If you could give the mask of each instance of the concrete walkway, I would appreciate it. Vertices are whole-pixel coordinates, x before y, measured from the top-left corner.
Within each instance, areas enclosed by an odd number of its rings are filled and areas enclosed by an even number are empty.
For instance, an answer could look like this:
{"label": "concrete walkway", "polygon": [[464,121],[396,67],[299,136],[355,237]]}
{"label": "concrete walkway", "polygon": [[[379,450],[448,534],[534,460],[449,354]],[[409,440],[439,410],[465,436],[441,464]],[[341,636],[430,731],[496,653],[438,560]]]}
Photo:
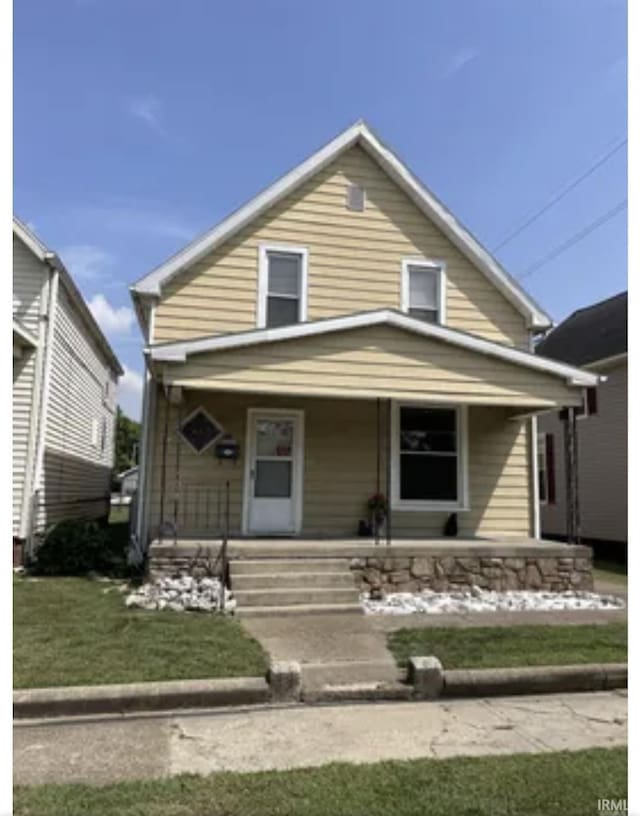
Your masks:
{"label": "concrete walkway", "polygon": [[544,752],[625,745],[627,740],[627,701],[625,692],[591,693],[429,702],[251,709],[124,717],[92,721],[21,722],[14,727],[14,779],[17,784],[37,784],[49,782],[84,782],[96,784],[136,778],[154,778],[185,773],[209,774],[220,771],[252,771],[317,766],[336,761],[361,763],[388,760]]}
{"label": "concrete walkway", "polygon": [[388,683],[397,680],[398,671],[393,658],[386,648],[386,636],[384,632],[377,631],[370,617],[359,614],[310,614],[242,619],[242,623],[249,633],[258,640],[274,661],[296,661],[301,664],[303,689],[317,689],[322,687],[358,683]]}

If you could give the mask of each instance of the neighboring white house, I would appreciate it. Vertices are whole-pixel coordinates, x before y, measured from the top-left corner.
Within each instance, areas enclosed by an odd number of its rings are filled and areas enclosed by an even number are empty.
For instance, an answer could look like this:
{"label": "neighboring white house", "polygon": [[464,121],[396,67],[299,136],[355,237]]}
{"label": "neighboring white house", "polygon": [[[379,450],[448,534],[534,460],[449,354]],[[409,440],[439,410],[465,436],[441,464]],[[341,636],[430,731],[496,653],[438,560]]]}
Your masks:
{"label": "neighboring white house", "polygon": [[[580,366],[603,375],[606,379],[596,391],[587,390],[584,408],[577,423],[578,457],[578,493],[580,513],[580,530],[582,539],[594,547],[599,555],[622,556],[626,553],[627,530],[627,292],[576,311],[550,333],[535,350],[546,357]],[[565,481],[564,426],[561,414],[555,412],[541,415],[538,422],[539,473],[542,535],[549,537],[564,537],[567,523]]]}
{"label": "neighboring white house", "polygon": [[124,372],[61,260],[43,244],[23,223],[14,217],[13,233],[13,543],[24,543],[33,531],[69,517],[100,517],[106,514],[109,504],[110,477],[114,455],[117,378]]}
{"label": "neighboring white house", "polygon": [[139,467],[136,465],[123,471],[116,476],[116,480],[120,486],[120,493],[112,495],[111,500],[111,504],[129,504],[133,495],[137,490],[138,482],[138,475]]}

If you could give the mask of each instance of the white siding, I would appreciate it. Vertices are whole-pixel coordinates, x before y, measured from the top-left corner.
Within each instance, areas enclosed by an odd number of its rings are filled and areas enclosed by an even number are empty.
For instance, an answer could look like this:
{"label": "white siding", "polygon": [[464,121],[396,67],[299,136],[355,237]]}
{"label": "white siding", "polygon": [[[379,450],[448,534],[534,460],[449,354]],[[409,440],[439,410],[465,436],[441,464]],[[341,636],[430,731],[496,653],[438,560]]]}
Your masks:
{"label": "white siding", "polygon": [[[37,409],[33,404],[33,394],[36,372],[39,362],[39,355],[35,349],[29,350],[24,349],[21,357],[13,360],[12,426],[13,440],[13,536],[21,536],[20,526],[23,498],[29,454],[30,426],[33,411]],[[39,331],[41,301],[48,276],[45,267],[21,241],[14,234],[13,241],[13,317],[37,338]]]}
{"label": "white siding", "polygon": [[[615,541],[627,541],[627,363],[625,361],[603,372],[608,380],[597,388],[597,413],[578,421],[578,467],[581,533],[584,538]],[[554,437],[556,496],[555,503],[541,505],[541,525],[543,534],[562,536],[566,534],[566,505],[563,425],[556,412],[540,417],[539,432],[552,433]]]}
{"label": "white siding", "polygon": [[[60,284],[56,309],[43,466],[39,487],[41,492],[38,525],[50,524],[63,518],[83,516],[98,517],[107,512],[111,471],[114,454],[116,376],[106,362],[88,327],[71,301],[65,286]],[[109,382],[109,396],[105,399],[105,386]],[[104,444],[100,441],[104,429]]]}

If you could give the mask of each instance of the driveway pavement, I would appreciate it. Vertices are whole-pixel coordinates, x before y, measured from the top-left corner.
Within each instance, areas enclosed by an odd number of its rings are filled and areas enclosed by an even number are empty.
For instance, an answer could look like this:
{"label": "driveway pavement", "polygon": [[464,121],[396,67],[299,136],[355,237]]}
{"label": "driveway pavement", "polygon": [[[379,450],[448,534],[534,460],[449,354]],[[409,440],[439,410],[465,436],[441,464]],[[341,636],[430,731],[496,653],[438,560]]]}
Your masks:
{"label": "driveway pavement", "polygon": [[496,754],[533,753],[624,745],[627,741],[627,692],[590,693],[410,703],[383,703],[358,705],[269,707],[247,710],[214,710],[206,712],[120,717],[89,721],[20,722],[14,726],[14,779],[17,784],[36,784],[48,782],[84,782],[97,784],[135,778],[154,778],[185,773],[209,774],[220,771],[252,771],[317,766],[336,761],[363,762]]}

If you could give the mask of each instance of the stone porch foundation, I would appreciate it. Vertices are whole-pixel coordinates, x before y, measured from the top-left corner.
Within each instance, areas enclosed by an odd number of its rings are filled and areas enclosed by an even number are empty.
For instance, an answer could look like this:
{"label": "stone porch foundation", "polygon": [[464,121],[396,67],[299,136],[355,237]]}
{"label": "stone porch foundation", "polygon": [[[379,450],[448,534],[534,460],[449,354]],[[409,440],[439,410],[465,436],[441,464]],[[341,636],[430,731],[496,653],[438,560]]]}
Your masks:
{"label": "stone porch foundation", "polygon": [[[417,540],[397,539],[388,547],[383,543],[376,546],[368,539],[317,539],[234,539],[229,542],[228,557],[232,560],[341,558],[348,562],[358,588],[362,591],[378,588],[384,592],[418,592],[424,589],[436,591],[465,590],[472,586],[493,590],[543,590],[548,591],[593,590],[592,553],[590,547],[533,539],[423,539]],[[149,551],[149,577],[187,573],[196,576],[219,574],[220,540],[184,538],[174,543],[154,542]]]}
{"label": "stone porch foundation", "polygon": [[593,583],[591,555],[587,548],[580,548],[588,551],[579,555],[573,554],[534,556],[522,556],[508,553],[490,556],[460,555],[424,555],[397,557],[377,557],[351,558],[350,565],[360,591],[381,590],[386,594],[393,592],[419,592],[426,589],[438,592],[464,590],[474,586],[484,589],[500,591],[515,590],[539,590],[554,591],[577,590],[592,590]]}

